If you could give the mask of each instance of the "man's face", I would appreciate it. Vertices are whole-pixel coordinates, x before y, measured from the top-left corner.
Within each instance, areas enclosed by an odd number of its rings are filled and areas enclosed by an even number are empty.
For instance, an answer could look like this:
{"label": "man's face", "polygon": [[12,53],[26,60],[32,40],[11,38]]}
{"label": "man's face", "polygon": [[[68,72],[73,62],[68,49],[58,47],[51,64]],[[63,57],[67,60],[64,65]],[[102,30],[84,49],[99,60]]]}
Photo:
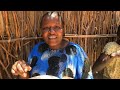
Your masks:
{"label": "man's face", "polygon": [[42,36],[45,42],[51,47],[56,47],[60,46],[61,40],[62,42],[63,34],[62,23],[61,22],[58,18],[58,17],[51,18],[50,16],[46,16],[43,18],[42,27]]}

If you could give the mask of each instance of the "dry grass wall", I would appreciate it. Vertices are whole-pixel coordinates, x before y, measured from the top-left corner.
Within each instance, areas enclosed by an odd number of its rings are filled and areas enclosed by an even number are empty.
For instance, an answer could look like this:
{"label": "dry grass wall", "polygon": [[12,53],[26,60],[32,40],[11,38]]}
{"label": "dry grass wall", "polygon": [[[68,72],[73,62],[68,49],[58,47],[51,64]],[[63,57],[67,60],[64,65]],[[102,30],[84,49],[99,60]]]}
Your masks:
{"label": "dry grass wall", "polygon": [[[10,72],[11,67],[13,63],[19,59],[23,59],[26,61],[29,54],[29,53],[34,45],[41,40],[40,33],[41,35],[40,25],[39,25],[41,17],[45,12],[46,11],[0,11],[0,78],[3,79],[12,79],[13,77]],[[104,46],[107,42],[116,40],[116,34],[117,28],[120,23],[120,12],[118,11],[59,11],[59,12],[62,16],[65,24],[64,26],[65,34],[66,32],[65,37],[69,39],[69,40],[78,44],[81,45],[87,54],[91,62],[91,65],[94,65],[93,64],[98,57],[100,53]]]}

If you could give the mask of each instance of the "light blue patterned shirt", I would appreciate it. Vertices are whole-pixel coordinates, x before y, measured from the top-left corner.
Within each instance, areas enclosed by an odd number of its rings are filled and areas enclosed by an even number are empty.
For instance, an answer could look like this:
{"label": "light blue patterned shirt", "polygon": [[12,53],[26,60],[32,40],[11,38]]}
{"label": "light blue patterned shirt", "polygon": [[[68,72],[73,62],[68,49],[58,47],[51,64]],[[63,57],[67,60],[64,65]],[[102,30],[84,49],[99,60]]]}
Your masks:
{"label": "light blue patterned shirt", "polygon": [[28,58],[28,64],[30,64],[32,68],[32,71],[31,69],[30,75],[31,77],[39,75],[52,75],[57,77],[61,79],[62,79],[62,77],[66,76],[76,79],[93,79],[93,77],[89,61],[87,56],[83,49],[77,44],[73,43],[74,42],[69,42],[69,43],[65,48],[57,50],[51,50],[45,42],[40,42],[34,46]]}

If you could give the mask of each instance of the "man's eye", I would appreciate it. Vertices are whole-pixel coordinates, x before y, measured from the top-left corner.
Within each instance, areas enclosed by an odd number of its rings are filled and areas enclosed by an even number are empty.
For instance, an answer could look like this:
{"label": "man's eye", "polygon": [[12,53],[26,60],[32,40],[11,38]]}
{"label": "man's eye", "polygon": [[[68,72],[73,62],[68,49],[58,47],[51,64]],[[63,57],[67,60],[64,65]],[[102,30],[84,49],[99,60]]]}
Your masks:
{"label": "man's eye", "polygon": [[55,25],[54,29],[58,30],[62,28],[58,26],[56,26]]}
{"label": "man's eye", "polygon": [[49,28],[45,27],[47,28],[43,28],[43,31],[49,31]]}

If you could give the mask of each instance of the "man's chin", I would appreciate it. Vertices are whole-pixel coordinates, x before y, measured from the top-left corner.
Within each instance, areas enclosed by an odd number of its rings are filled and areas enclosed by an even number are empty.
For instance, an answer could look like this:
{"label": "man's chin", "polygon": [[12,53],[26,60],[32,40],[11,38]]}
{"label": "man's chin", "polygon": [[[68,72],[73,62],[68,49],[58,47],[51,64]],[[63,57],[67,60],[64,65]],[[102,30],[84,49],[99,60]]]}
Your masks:
{"label": "man's chin", "polygon": [[56,46],[58,42],[56,41],[49,41],[48,44],[50,46]]}
{"label": "man's chin", "polygon": [[59,46],[57,44],[49,44],[50,48],[51,47]]}
{"label": "man's chin", "polygon": [[52,43],[50,43],[48,44],[50,48],[54,48],[52,49],[58,48],[59,44],[55,43],[56,44]]}

